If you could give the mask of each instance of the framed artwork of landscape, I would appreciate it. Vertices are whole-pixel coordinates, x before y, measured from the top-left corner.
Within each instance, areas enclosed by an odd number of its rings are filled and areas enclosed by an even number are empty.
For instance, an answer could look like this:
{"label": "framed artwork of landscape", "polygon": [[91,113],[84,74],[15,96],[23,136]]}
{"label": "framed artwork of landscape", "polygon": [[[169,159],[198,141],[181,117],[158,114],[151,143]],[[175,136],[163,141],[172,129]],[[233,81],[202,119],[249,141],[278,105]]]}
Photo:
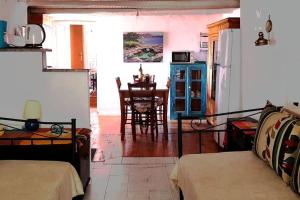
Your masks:
{"label": "framed artwork of landscape", "polygon": [[123,48],[124,56],[123,54],[124,62],[162,62],[163,58],[163,33],[161,32],[124,32],[123,35]]}

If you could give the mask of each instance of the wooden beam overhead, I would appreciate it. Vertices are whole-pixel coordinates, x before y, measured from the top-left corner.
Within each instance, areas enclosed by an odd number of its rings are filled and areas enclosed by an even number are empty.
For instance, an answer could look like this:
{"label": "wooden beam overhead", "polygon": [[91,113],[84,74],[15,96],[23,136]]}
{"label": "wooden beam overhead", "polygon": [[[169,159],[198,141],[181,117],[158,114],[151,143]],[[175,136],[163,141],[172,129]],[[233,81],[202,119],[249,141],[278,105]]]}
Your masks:
{"label": "wooden beam overhead", "polygon": [[239,8],[240,4],[239,0],[224,0],[220,1],[214,0],[78,0],[74,1],[70,0],[27,0],[28,6],[32,8],[40,8],[63,9],[139,9],[174,10],[200,9],[216,9],[235,8]]}

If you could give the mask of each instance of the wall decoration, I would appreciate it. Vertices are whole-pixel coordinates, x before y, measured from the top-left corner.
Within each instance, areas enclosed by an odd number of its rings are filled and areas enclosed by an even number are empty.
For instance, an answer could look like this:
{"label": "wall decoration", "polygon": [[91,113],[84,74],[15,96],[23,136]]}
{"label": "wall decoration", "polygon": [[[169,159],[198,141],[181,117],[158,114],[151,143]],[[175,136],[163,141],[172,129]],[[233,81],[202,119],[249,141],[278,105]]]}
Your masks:
{"label": "wall decoration", "polygon": [[203,61],[207,61],[208,49],[208,33],[204,32],[200,32],[200,48],[199,53],[198,60]]}
{"label": "wall decoration", "polygon": [[201,41],[200,44],[200,48],[208,48],[208,42]]}
{"label": "wall decoration", "polygon": [[200,32],[200,48],[208,48],[208,33]]}
{"label": "wall decoration", "polygon": [[127,32],[123,33],[123,47],[124,55],[123,53],[124,62],[162,62],[163,58],[163,33],[161,32]]}

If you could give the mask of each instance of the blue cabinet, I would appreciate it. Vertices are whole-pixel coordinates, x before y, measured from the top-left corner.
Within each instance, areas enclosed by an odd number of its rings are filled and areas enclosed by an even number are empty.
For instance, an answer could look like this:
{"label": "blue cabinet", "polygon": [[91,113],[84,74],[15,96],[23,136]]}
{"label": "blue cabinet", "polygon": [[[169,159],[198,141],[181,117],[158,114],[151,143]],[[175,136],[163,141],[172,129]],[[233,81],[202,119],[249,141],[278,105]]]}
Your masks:
{"label": "blue cabinet", "polygon": [[207,71],[206,62],[201,62],[197,63],[177,64],[172,63],[170,66],[171,83],[170,94],[170,119],[176,119],[178,113],[182,113],[182,115],[187,116],[195,116],[204,115],[206,111],[206,91]]}

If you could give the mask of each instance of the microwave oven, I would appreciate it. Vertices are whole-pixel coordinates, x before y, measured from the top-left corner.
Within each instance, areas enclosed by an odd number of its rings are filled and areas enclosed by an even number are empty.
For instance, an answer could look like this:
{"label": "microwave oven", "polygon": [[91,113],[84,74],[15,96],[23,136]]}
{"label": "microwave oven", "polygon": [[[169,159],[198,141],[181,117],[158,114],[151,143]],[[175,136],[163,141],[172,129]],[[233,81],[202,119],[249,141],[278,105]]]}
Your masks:
{"label": "microwave oven", "polygon": [[191,52],[187,51],[178,51],[176,52],[172,52],[172,62],[182,62],[186,63],[185,62],[189,63],[190,61]]}

